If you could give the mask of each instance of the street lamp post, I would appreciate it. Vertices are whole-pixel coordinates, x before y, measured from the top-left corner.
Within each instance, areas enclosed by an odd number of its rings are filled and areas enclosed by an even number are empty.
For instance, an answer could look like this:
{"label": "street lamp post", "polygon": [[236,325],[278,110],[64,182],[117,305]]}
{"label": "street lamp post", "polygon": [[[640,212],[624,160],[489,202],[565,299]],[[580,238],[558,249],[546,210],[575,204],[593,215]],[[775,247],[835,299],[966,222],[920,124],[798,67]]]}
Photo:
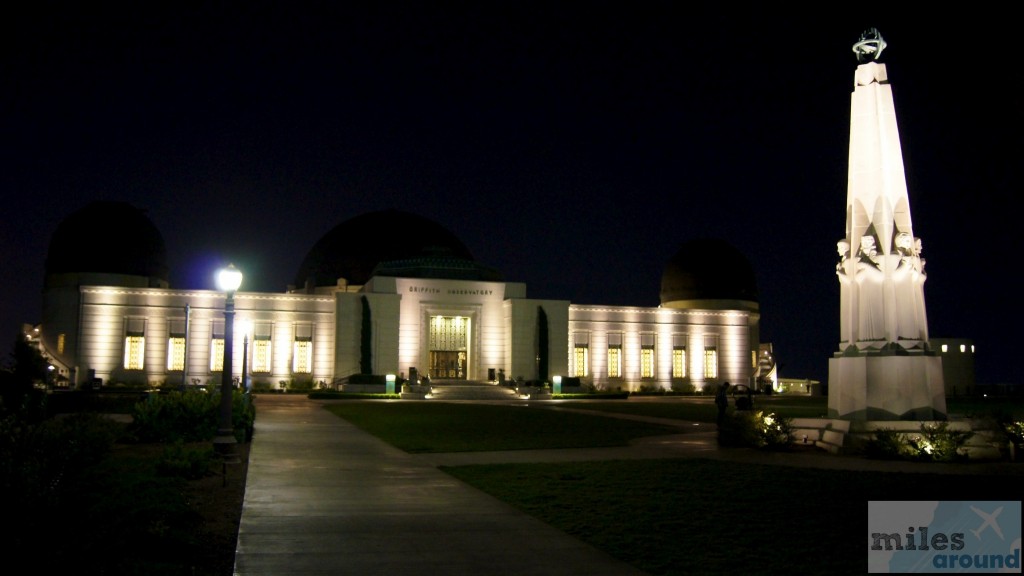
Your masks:
{"label": "street lamp post", "polygon": [[214,442],[214,449],[227,462],[237,459],[236,440],[233,429],[232,407],[233,387],[232,379],[233,375],[232,365],[233,345],[234,295],[242,282],[242,274],[230,263],[227,268],[220,270],[217,275],[217,285],[226,295],[225,309],[224,350],[222,373],[220,408],[220,421]]}
{"label": "street lamp post", "polygon": [[187,379],[188,367],[190,326],[190,317],[191,309],[190,304],[186,304],[184,308],[185,315],[184,348],[184,355],[182,369],[181,391],[185,391],[187,388]]}

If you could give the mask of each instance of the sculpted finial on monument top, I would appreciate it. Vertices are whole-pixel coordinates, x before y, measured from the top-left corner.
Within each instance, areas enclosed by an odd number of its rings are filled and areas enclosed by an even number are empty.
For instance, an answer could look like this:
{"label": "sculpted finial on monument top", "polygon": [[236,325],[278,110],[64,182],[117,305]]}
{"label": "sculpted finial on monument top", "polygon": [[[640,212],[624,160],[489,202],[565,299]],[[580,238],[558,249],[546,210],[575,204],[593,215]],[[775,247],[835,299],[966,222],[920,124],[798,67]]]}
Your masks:
{"label": "sculpted finial on monument top", "polygon": [[876,28],[870,28],[862,34],[858,41],[853,45],[852,50],[856,55],[859,62],[877,61],[886,46],[885,42],[881,35]]}

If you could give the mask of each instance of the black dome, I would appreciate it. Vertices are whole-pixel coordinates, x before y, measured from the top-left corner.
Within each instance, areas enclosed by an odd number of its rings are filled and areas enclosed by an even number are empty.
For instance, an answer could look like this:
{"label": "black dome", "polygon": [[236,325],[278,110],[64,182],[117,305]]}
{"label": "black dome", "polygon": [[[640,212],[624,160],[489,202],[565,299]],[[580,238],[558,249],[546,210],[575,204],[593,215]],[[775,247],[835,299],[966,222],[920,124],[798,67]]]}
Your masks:
{"label": "black dome", "polygon": [[661,288],[661,304],[665,305],[673,302],[691,300],[741,300],[757,303],[758,296],[754,271],[749,261],[734,247],[723,240],[711,239],[699,239],[684,243],[666,265],[663,272]]}
{"label": "black dome", "polygon": [[46,275],[68,273],[103,273],[147,277],[168,283],[168,268],[165,242],[161,233],[143,211],[126,202],[110,201],[96,201],[72,214],[59,224],[51,239],[45,265]]}
{"label": "black dome", "polygon": [[454,234],[435,222],[413,214],[396,210],[385,210],[360,215],[341,223],[322,237],[309,252],[301,264],[295,279],[295,288],[336,286],[338,279],[343,278],[351,285],[363,285],[374,275],[490,280],[500,279],[496,272],[476,264],[470,252]]}

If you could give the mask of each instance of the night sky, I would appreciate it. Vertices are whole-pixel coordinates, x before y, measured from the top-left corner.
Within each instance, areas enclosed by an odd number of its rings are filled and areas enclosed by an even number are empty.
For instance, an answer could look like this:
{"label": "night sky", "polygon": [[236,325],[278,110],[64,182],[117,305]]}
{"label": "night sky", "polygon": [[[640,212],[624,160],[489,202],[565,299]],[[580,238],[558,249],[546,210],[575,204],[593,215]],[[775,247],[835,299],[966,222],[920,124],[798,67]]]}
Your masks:
{"label": "night sky", "polygon": [[0,160],[2,285],[0,326],[11,332],[40,319],[44,263],[50,236],[62,219],[95,199],[123,200],[145,210],[167,240],[172,288],[213,288],[213,270],[230,260],[246,274],[242,291],[284,291],[311,246],[334,225],[368,211],[397,207],[433,219],[458,235],[478,260],[527,285],[527,296],[584,303],[657,306],[663,265],[683,242],[699,237],[725,238],[752,260],[760,293],[762,341],[773,342],[783,376],[827,380],[827,360],[837,347],[839,330],[836,241],[844,237],[850,103],[856,59],[850,48],[864,30],[875,25],[889,44],[882,56],[894,89],[915,233],[922,240],[928,275],[925,291],[931,337],[971,338],[976,342],[979,383],[1021,382],[1011,346],[1018,342],[1020,241],[1017,213],[1023,135],[1019,31],[1011,15],[960,7],[957,14],[871,14],[852,4],[831,6],[846,17],[762,9],[699,9],[681,2],[555,3],[370,3],[39,3],[4,17],[0,73],[4,151]]}

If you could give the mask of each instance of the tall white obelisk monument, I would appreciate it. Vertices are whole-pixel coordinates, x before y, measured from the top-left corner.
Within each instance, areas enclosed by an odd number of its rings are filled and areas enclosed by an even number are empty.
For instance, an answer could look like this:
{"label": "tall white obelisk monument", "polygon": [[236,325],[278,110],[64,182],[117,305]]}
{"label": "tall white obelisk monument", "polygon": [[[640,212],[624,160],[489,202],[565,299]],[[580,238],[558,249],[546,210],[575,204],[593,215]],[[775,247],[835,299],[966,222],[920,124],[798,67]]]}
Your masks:
{"label": "tall white obelisk monument", "polygon": [[946,412],[941,359],[929,349],[923,286],[926,278],[920,239],[914,236],[892,91],[888,81],[885,65],[878,61],[886,43],[874,28],[864,33],[853,48],[858,58],[852,102],[846,223],[846,237],[838,243],[839,262],[836,269],[841,288],[839,349],[829,361],[828,415],[851,420],[945,420]]}

